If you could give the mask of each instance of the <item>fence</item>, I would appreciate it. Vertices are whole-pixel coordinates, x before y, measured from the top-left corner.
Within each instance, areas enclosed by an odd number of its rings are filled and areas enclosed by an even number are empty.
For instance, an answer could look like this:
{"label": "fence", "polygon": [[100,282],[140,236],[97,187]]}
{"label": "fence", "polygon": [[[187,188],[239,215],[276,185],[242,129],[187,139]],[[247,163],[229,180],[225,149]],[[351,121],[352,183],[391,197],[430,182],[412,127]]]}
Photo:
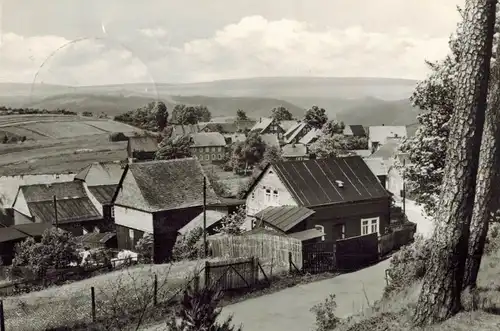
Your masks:
{"label": "fence", "polygon": [[327,242],[323,242],[304,244],[303,247],[303,264],[302,271],[305,272],[312,273],[331,272],[336,271],[337,267],[336,260],[336,243],[332,241]]}
{"label": "fence", "polygon": [[[259,277],[259,263],[257,258],[252,257],[250,258],[244,258],[227,261],[211,262],[207,261],[205,265],[205,287],[216,286],[223,291],[227,291],[252,288],[257,282]],[[265,277],[268,277],[264,274]]]}
{"label": "fence", "polygon": [[395,250],[399,249],[403,246],[408,244],[412,242],[416,231],[416,224],[410,222],[409,224],[393,231],[380,237],[379,244],[379,255],[383,256],[388,254]]}
{"label": "fence", "polygon": [[291,253],[293,261],[300,270],[302,267],[302,244],[300,240],[293,238],[268,234],[253,234],[241,236],[224,236],[208,237],[212,257],[225,258],[231,258],[254,257],[258,259],[260,265],[265,273],[270,277],[278,273],[288,272],[289,268],[289,254]]}
{"label": "fence", "polygon": [[349,271],[359,269],[371,265],[379,260],[378,245],[378,233],[373,233],[367,235],[359,236],[345,239],[337,240],[336,245],[336,253],[337,267],[339,271]]}

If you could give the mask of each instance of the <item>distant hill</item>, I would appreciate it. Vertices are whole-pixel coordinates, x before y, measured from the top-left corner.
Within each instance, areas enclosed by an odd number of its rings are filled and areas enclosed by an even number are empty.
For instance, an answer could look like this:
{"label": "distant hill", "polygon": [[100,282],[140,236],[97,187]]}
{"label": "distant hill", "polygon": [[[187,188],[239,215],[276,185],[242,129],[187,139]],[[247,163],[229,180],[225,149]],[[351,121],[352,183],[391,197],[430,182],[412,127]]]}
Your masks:
{"label": "distant hill", "polygon": [[271,109],[279,104],[289,108],[294,115],[301,116],[305,109],[315,104],[326,109],[330,118],[336,116],[350,123],[357,123],[366,125],[383,123],[408,124],[414,123],[416,114],[407,100],[417,82],[412,80],[377,78],[355,78],[277,77],[273,78],[256,78],[184,84],[129,84],[98,86],[81,86],[77,87],[41,84],[32,86],[28,84],[0,84],[0,104],[8,106],[42,108],[50,109],[63,108],[77,112],[90,111],[97,114],[102,112],[112,116],[140,107],[150,101],[159,99],[164,101],[171,110],[176,103],[195,104],[204,104],[209,108],[214,116],[233,116],[238,108],[245,110],[252,117],[268,116]]}

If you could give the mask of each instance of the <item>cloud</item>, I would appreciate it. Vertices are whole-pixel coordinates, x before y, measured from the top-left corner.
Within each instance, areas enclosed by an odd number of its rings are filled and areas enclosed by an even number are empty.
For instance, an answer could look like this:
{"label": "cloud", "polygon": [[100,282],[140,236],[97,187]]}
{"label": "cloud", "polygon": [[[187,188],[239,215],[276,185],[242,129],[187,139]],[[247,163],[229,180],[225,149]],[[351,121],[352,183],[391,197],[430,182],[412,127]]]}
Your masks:
{"label": "cloud", "polygon": [[316,26],[310,23],[286,19],[270,21],[261,16],[248,16],[215,32],[210,37],[192,40],[179,45],[172,45],[169,38],[176,31],[168,31],[161,27],[139,29],[134,32],[120,35],[119,31],[102,37],[72,41],[56,36],[42,36],[26,38],[12,33],[4,33],[0,50],[0,81],[32,82],[37,72],[37,81],[75,85],[83,85],[137,82],[186,82],[261,76],[350,76],[420,78],[424,76],[427,69],[423,60],[438,60],[448,53],[448,36],[450,31],[445,31],[442,36],[425,36],[406,28],[394,29],[386,33],[367,31],[361,26],[353,26],[343,29],[325,26]]}

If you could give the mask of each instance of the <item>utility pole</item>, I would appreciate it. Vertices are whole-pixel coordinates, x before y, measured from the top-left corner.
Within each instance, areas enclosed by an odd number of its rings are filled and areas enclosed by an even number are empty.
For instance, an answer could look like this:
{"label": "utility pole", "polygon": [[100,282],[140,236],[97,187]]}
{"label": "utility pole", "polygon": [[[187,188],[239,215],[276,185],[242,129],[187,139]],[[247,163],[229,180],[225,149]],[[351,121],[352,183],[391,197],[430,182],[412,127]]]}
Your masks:
{"label": "utility pole", "polygon": [[406,161],[407,160],[403,159],[403,174],[402,172],[403,188],[402,192],[403,194],[403,212],[404,220],[406,220],[406,193],[405,176],[405,165]]}
{"label": "utility pole", "polygon": [[203,233],[204,253],[206,259],[208,256],[207,234],[206,223],[206,198],[207,184],[207,180],[205,176],[203,178]]}
{"label": "utility pole", "polygon": [[55,225],[57,229],[58,227],[58,218],[57,203],[57,199],[55,194],[53,197],[54,210],[55,216]]}

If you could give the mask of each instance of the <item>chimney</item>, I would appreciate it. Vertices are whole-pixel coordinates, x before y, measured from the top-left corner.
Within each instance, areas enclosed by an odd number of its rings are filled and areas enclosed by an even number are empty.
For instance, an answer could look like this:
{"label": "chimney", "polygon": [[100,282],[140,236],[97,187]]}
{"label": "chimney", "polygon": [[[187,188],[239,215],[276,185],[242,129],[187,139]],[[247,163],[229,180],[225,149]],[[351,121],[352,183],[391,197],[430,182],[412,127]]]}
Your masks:
{"label": "chimney", "polygon": [[344,186],[344,182],[339,180],[337,180],[335,181],[338,187],[341,188]]}
{"label": "chimney", "polygon": [[383,126],[385,126],[384,122],[382,125]]}

